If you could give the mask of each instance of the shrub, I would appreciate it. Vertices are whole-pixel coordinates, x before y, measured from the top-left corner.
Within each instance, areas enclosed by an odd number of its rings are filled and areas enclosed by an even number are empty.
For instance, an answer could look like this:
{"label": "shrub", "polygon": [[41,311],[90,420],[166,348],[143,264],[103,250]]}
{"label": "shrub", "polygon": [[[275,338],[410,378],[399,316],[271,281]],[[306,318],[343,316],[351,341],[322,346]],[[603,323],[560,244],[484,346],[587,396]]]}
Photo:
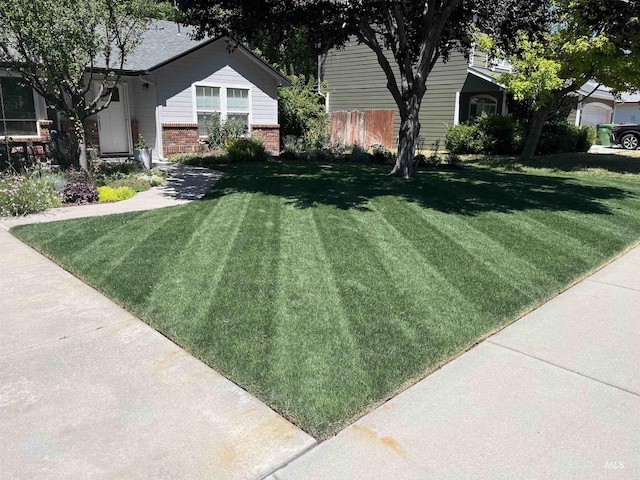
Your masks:
{"label": "shrub", "polygon": [[242,120],[232,120],[221,121],[218,115],[214,115],[212,121],[207,128],[209,146],[214,149],[222,149],[228,141],[234,140],[239,138],[246,133],[246,126]]}
{"label": "shrub", "polygon": [[87,183],[71,183],[60,189],[60,194],[63,204],[82,204],[96,202],[98,199],[98,193],[94,187]]}
{"label": "shrub", "polygon": [[164,175],[157,173],[153,172],[148,174],[142,173],[137,175],[135,179],[142,181],[147,182],[151,187],[160,185],[164,183],[165,177]]}
{"label": "shrub", "polygon": [[578,127],[574,127],[575,131],[576,141],[576,152],[588,152],[595,142],[596,141],[597,133],[595,128],[588,125]]}
{"label": "shrub", "polygon": [[99,202],[112,202],[125,200],[134,196],[137,193],[132,189],[125,186],[117,188],[114,188],[110,186],[102,186],[97,189],[99,198]]}
{"label": "shrub", "polygon": [[258,137],[250,137],[246,138],[240,138],[228,141],[225,145],[225,149],[229,161],[236,162],[258,162],[267,160],[268,156],[262,139]]}
{"label": "shrub", "polygon": [[170,161],[187,165],[205,167],[211,167],[230,162],[226,155],[220,155],[208,153],[183,153],[170,156]]}
{"label": "shrub", "polygon": [[396,155],[383,146],[378,144],[370,146],[372,152],[373,162],[377,164],[388,164],[396,162]]}
{"label": "shrub", "polygon": [[[521,122],[510,116],[488,115],[483,115],[466,124],[447,127],[445,146],[452,154],[481,153],[496,155],[512,154],[521,152],[530,126]],[[576,127],[563,121],[556,121],[545,124],[539,141],[536,154],[545,154],[581,152],[587,152],[595,140],[595,130],[590,126]]]}
{"label": "shrub", "polygon": [[516,134],[518,129],[518,123],[515,117],[498,115],[485,115],[475,118],[474,123],[482,134],[479,139],[482,143],[482,152],[497,155],[505,155],[513,153],[521,148],[517,139],[522,137]]}
{"label": "shrub", "polygon": [[141,192],[151,189],[151,184],[146,180],[131,177],[129,178],[120,179],[109,182],[107,185],[103,185],[98,187],[98,193],[103,186],[107,186],[111,187],[115,189],[123,187],[127,187],[135,192]]}
{"label": "shrub", "polygon": [[47,177],[41,178],[36,175],[12,175],[4,174],[0,176],[0,216],[13,216],[24,215],[41,211],[61,205],[60,204],[60,198],[57,193],[52,182]]}
{"label": "shrub", "polygon": [[445,137],[445,147],[452,153],[460,154],[475,153],[481,153],[486,143],[485,136],[475,124],[463,124],[454,126],[447,126],[447,131]]}
{"label": "shrub", "polygon": [[50,174],[45,174],[42,178],[47,180],[51,182],[55,190],[58,191],[68,184],[68,179],[63,176],[57,174],[49,173]]}

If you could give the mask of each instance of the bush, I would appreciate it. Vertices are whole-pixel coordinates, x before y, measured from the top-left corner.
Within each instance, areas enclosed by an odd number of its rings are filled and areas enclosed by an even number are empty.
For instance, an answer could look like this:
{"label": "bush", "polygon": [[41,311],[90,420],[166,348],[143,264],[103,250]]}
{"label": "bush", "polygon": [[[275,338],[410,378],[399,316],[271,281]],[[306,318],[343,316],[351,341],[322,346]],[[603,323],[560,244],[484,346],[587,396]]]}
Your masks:
{"label": "bush", "polygon": [[595,142],[596,141],[597,133],[595,128],[588,125],[578,127],[574,127],[575,131],[576,143],[576,152],[588,152]]}
{"label": "bush", "polygon": [[568,124],[567,122],[555,122],[546,124],[542,132],[536,153],[541,154],[587,152],[595,142],[596,134],[595,129],[590,126],[584,126],[580,127]]}
{"label": "bush", "polygon": [[97,188],[98,194],[99,202],[113,202],[125,200],[134,196],[137,193],[132,189],[125,186],[117,188],[114,188],[110,186],[102,186]]}
{"label": "bush", "polygon": [[0,176],[0,216],[13,216],[24,215],[41,211],[51,208],[56,207],[60,205],[60,198],[54,187],[53,183],[47,178],[41,178],[36,175],[12,175],[4,174]]}
{"label": "bush", "polygon": [[378,144],[370,146],[374,164],[391,164],[395,163],[396,159],[396,155],[383,146]]}
{"label": "bush", "polygon": [[479,153],[483,151],[486,141],[483,134],[476,124],[463,124],[454,126],[448,126],[445,138],[445,148],[452,153],[460,154]]}
{"label": "bush", "polygon": [[173,162],[187,165],[204,167],[207,168],[222,164],[229,163],[229,160],[226,155],[220,155],[208,153],[184,153],[172,155],[169,159]]}
{"label": "bush", "polygon": [[485,115],[476,118],[474,123],[482,134],[479,139],[483,153],[498,155],[504,155],[511,154],[521,149],[522,136],[518,134],[519,128],[517,120],[513,116],[491,115]]}
{"label": "bush", "polygon": [[246,133],[246,126],[242,120],[231,120],[221,121],[219,116],[215,115],[207,128],[209,146],[214,149],[222,149],[228,141],[237,139]]}
{"label": "bush", "polygon": [[[510,116],[488,115],[483,115],[466,124],[448,127],[445,139],[445,146],[452,154],[477,154],[481,153],[495,155],[517,154],[521,152],[528,132],[529,126]],[[536,153],[541,154],[584,152],[588,151],[595,141],[596,134],[594,129],[588,126],[578,127],[557,121],[545,124],[539,141]]]}
{"label": "bush", "polygon": [[268,156],[262,139],[258,137],[250,137],[246,138],[240,138],[228,141],[225,145],[225,149],[229,161],[236,162],[258,162],[267,160]]}
{"label": "bush", "polygon": [[60,194],[63,204],[81,204],[90,203],[98,201],[98,193],[94,187],[87,183],[71,183],[60,189]]}

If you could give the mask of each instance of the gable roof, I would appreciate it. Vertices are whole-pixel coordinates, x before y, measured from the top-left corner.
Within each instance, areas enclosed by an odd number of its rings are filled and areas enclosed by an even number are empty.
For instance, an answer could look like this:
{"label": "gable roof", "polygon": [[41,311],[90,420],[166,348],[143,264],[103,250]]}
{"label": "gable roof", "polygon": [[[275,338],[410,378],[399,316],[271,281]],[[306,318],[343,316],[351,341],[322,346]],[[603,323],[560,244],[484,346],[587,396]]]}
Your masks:
{"label": "gable roof", "polygon": [[[146,31],[142,35],[142,40],[135,50],[127,56],[124,66],[124,74],[130,75],[146,74],[201,48],[217,41],[224,41],[225,37],[206,38],[201,40],[193,40],[195,28],[164,20],[153,20]],[[248,56],[258,63],[280,81],[282,85],[287,86],[291,84],[284,75],[244,46],[238,42],[237,50]],[[97,68],[106,68],[103,58],[102,60],[97,62]]]}
{"label": "gable roof", "polygon": [[621,94],[621,98],[617,100],[616,99],[616,103],[640,103],[640,93],[633,93],[625,92]]}

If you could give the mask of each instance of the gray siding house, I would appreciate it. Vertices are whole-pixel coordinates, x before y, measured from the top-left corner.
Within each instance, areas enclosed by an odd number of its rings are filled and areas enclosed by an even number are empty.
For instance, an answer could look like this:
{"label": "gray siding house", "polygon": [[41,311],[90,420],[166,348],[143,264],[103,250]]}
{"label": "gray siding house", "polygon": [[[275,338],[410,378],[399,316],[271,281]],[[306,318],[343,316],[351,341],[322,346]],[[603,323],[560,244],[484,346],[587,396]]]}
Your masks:
{"label": "gray siding house", "polygon": [[614,123],[635,124],[640,124],[640,93],[632,94],[626,93],[621,95],[620,99],[616,101],[614,117]]}
{"label": "gray siding house", "polygon": [[[503,87],[495,78],[500,74],[511,70],[507,61],[491,60],[484,52],[474,51],[467,60],[464,55],[454,52],[447,63],[441,61],[436,64],[427,80],[427,89],[420,112],[422,147],[427,148],[438,140],[443,146],[447,125],[457,125],[485,112],[504,115],[508,113],[508,100]],[[328,112],[379,110],[393,111],[393,147],[397,146],[400,119],[396,105],[386,86],[387,80],[372,51],[354,40],[343,49],[331,51],[320,59],[321,78],[328,85],[325,93]],[[580,90],[575,107],[568,120],[576,125],[606,123],[611,121],[615,99],[606,89],[588,84]],[[390,54],[387,55],[393,68],[395,63]],[[361,138],[370,138],[366,134]]]}
{"label": "gray siding house", "polygon": [[[242,119],[251,133],[264,136],[266,149],[279,152],[279,133],[277,91],[279,87],[291,85],[285,77],[246,48],[227,38],[215,38],[196,41],[190,36],[191,30],[172,22],[154,21],[144,34],[140,46],[126,59],[124,76],[120,84],[113,88],[111,105],[90,122],[89,141],[100,150],[102,156],[130,156],[139,134],[144,137],[155,158],[165,158],[172,154],[196,151],[206,137],[207,125],[213,117]],[[49,128],[69,128],[69,124],[54,112],[48,116],[45,102],[28,87],[16,86],[17,79],[0,71],[0,85],[6,93],[5,103],[16,106],[9,114],[20,118],[0,118],[0,136],[4,135],[2,125],[9,126],[5,133],[16,141],[45,141],[49,134]]]}

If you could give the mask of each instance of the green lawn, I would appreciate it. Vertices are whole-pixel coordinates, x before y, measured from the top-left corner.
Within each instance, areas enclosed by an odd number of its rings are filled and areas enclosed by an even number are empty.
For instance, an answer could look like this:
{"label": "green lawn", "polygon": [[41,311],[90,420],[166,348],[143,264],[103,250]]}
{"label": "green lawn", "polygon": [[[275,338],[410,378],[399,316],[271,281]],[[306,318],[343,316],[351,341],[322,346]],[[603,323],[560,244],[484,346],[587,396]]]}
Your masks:
{"label": "green lawn", "polygon": [[411,181],[386,177],[387,168],[349,165],[288,164],[276,163],[223,166],[226,176],[203,201],[160,210],[14,228],[14,233],[130,310],[186,349],[263,400],[312,435],[325,439],[372,407],[562,289],[640,239],[640,181],[635,177],[519,173],[483,169],[459,171],[420,171]]}

